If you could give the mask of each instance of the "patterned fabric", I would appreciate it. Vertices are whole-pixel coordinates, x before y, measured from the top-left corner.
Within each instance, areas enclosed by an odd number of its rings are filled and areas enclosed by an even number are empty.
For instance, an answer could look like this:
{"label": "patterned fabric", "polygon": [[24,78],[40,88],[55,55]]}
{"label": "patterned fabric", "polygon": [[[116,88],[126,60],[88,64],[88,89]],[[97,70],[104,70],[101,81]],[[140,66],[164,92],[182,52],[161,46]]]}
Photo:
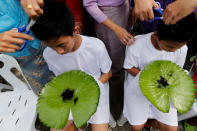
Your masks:
{"label": "patterned fabric", "polygon": [[15,57],[19,63],[24,73],[31,78],[42,85],[42,86],[44,85],[52,79],[54,75],[53,74],[51,71],[49,71],[48,67],[43,57],[43,51],[45,48],[45,47],[42,43],[38,50],[34,48],[30,47],[29,46],[29,51],[31,55],[29,56]]}

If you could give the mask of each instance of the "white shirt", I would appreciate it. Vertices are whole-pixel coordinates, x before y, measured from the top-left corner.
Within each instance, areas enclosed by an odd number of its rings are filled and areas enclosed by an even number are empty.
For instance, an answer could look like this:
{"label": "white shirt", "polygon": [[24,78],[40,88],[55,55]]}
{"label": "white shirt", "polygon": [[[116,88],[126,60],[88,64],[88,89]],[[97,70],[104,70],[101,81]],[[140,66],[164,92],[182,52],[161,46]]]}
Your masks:
{"label": "white shirt", "polygon": [[103,73],[107,73],[110,71],[112,62],[111,61],[106,49],[105,46],[102,41],[96,38],[84,36],[80,35],[82,39],[82,41],[80,47],[75,51],[70,53],[62,54],[64,55],[57,54],[55,50],[54,50],[49,47],[47,47],[44,51],[43,55],[48,65],[50,70],[53,71],[56,76],[64,72],[77,69],[85,72],[97,79],[99,79],[101,75],[101,71]]}
{"label": "white shirt", "polygon": [[[137,39],[134,45],[130,46],[127,47],[126,51],[126,55],[124,63],[124,68],[127,69],[131,69],[132,67],[136,67],[140,69],[141,70],[148,64],[152,61],[159,60],[168,60],[173,62],[182,67],[184,67],[183,66],[185,62],[187,51],[187,46],[185,45],[179,49],[178,49],[174,52],[169,52],[162,50],[157,50],[152,44],[151,39],[151,35],[154,33],[150,33],[145,35],[140,35],[135,38]],[[133,76],[129,74],[128,77],[128,79],[133,79]]]}
{"label": "white shirt", "polygon": [[[127,72],[125,76],[124,91],[124,114],[127,118],[130,124],[135,125],[140,125],[146,122],[148,118],[153,118],[165,124],[173,126],[177,126],[177,110],[172,106],[170,106],[170,110],[169,113],[163,113],[156,109],[143,95],[140,89],[139,84],[139,78],[140,74],[139,74],[135,77],[128,73]],[[132,67],[136,67],[140,69],[141,70],[148,64],[152,61],[159,60],[168,60],[173,62],[183,67],[186,57],[187,50],[187,46],[184,46],[174,52],[170,52],[158,50],[153,46],[151,40],[151,35],[154,33],[149,33],[149,34],[137,36],[137,39],[134,45],[127,47],[126,52],[126,56],[124,64],[124,68],[127,69],[131,69]]]}

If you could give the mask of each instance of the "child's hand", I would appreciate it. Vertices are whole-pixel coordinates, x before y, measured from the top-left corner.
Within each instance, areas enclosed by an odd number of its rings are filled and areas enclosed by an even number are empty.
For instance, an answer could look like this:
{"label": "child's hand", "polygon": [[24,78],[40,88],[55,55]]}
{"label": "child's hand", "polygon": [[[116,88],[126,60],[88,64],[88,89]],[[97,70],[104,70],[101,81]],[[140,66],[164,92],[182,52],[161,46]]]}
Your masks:
{"label": "child's hand", "polygon": [[21,0],[21,4],[27,14],[30,18],[34,19],[38,18],[42,13],[43,15],[43,9],[40,7],[43,7],[44,3],[44,1],[42,0]]}
{"label": "child's hand", "polygon": [[20,45],[24,44],[24,40],[22,39],[33,40],[33,37],[29,35],[23,33],[19,33],[18,34],[17,29],[12,29],[12,30],[4,32],[1,34],[0,35],[0,51],[3,52],[15,52],[15,51],[20,49],[20,46],[14,45],[14,43],[20,44]]}
{"label": "child's hand", "polygon": [[99,77],[99,81],[103,84],[105,84],[112,76],[112,71],[111,70],[107,73],[102,74],[100,78]]}

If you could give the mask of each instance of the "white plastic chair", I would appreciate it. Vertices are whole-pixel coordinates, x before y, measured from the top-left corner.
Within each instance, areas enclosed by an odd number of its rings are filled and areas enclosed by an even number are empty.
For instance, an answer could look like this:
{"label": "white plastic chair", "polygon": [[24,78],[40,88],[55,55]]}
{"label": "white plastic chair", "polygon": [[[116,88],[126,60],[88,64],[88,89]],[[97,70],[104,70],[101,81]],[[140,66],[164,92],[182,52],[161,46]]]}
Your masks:
{"label": "white plastic chair", "polygon": [[[16,60],[12,57],[7,55],[1,54],[0,55],[0,60],[3,64],[3,65],[0,69],[0,74],[11,86],[3,84],[0,84],[0,131],[39,131],[35,129],[35,122],[37,114],[36,111],[36,105],[38,96],[34,93],[26,79],[23,74],[19,65]],[[12,68],[16,68],[22,75],[26,82],[26,84],[17,78],[11,71]],[[2,92],[3,88],[4,89],[14,90],[10,91]]]}

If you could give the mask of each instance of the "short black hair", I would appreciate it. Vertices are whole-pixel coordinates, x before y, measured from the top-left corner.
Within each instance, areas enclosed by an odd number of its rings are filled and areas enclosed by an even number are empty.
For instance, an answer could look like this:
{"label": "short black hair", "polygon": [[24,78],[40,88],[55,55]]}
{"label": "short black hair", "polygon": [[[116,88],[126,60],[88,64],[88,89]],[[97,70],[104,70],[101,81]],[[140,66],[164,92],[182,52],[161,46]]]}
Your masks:
{"label": "short black hair", "polygon": [[176,23],[177,24],[171,25],[165,25],[163,21],[159,21],[157,28],[157,33],[159,40],[166,40],[180,42],[187,42],[193,38],[196,33],[196,28],[197,24],[196,19],[194,14],[192,13]]}
{"label": "short black hair", "polygon": [[73,35],[74,25],[74,18],[70,10],[66,5],[65,2],[61,2],[50,0],[45,0],[45,3],[43,9],[44,13],[37,19],[35,24],[31,27],[32,31],[37,38],[43,41],[47,41],[53,39],[57,39],[62,36],[71,36]]}

